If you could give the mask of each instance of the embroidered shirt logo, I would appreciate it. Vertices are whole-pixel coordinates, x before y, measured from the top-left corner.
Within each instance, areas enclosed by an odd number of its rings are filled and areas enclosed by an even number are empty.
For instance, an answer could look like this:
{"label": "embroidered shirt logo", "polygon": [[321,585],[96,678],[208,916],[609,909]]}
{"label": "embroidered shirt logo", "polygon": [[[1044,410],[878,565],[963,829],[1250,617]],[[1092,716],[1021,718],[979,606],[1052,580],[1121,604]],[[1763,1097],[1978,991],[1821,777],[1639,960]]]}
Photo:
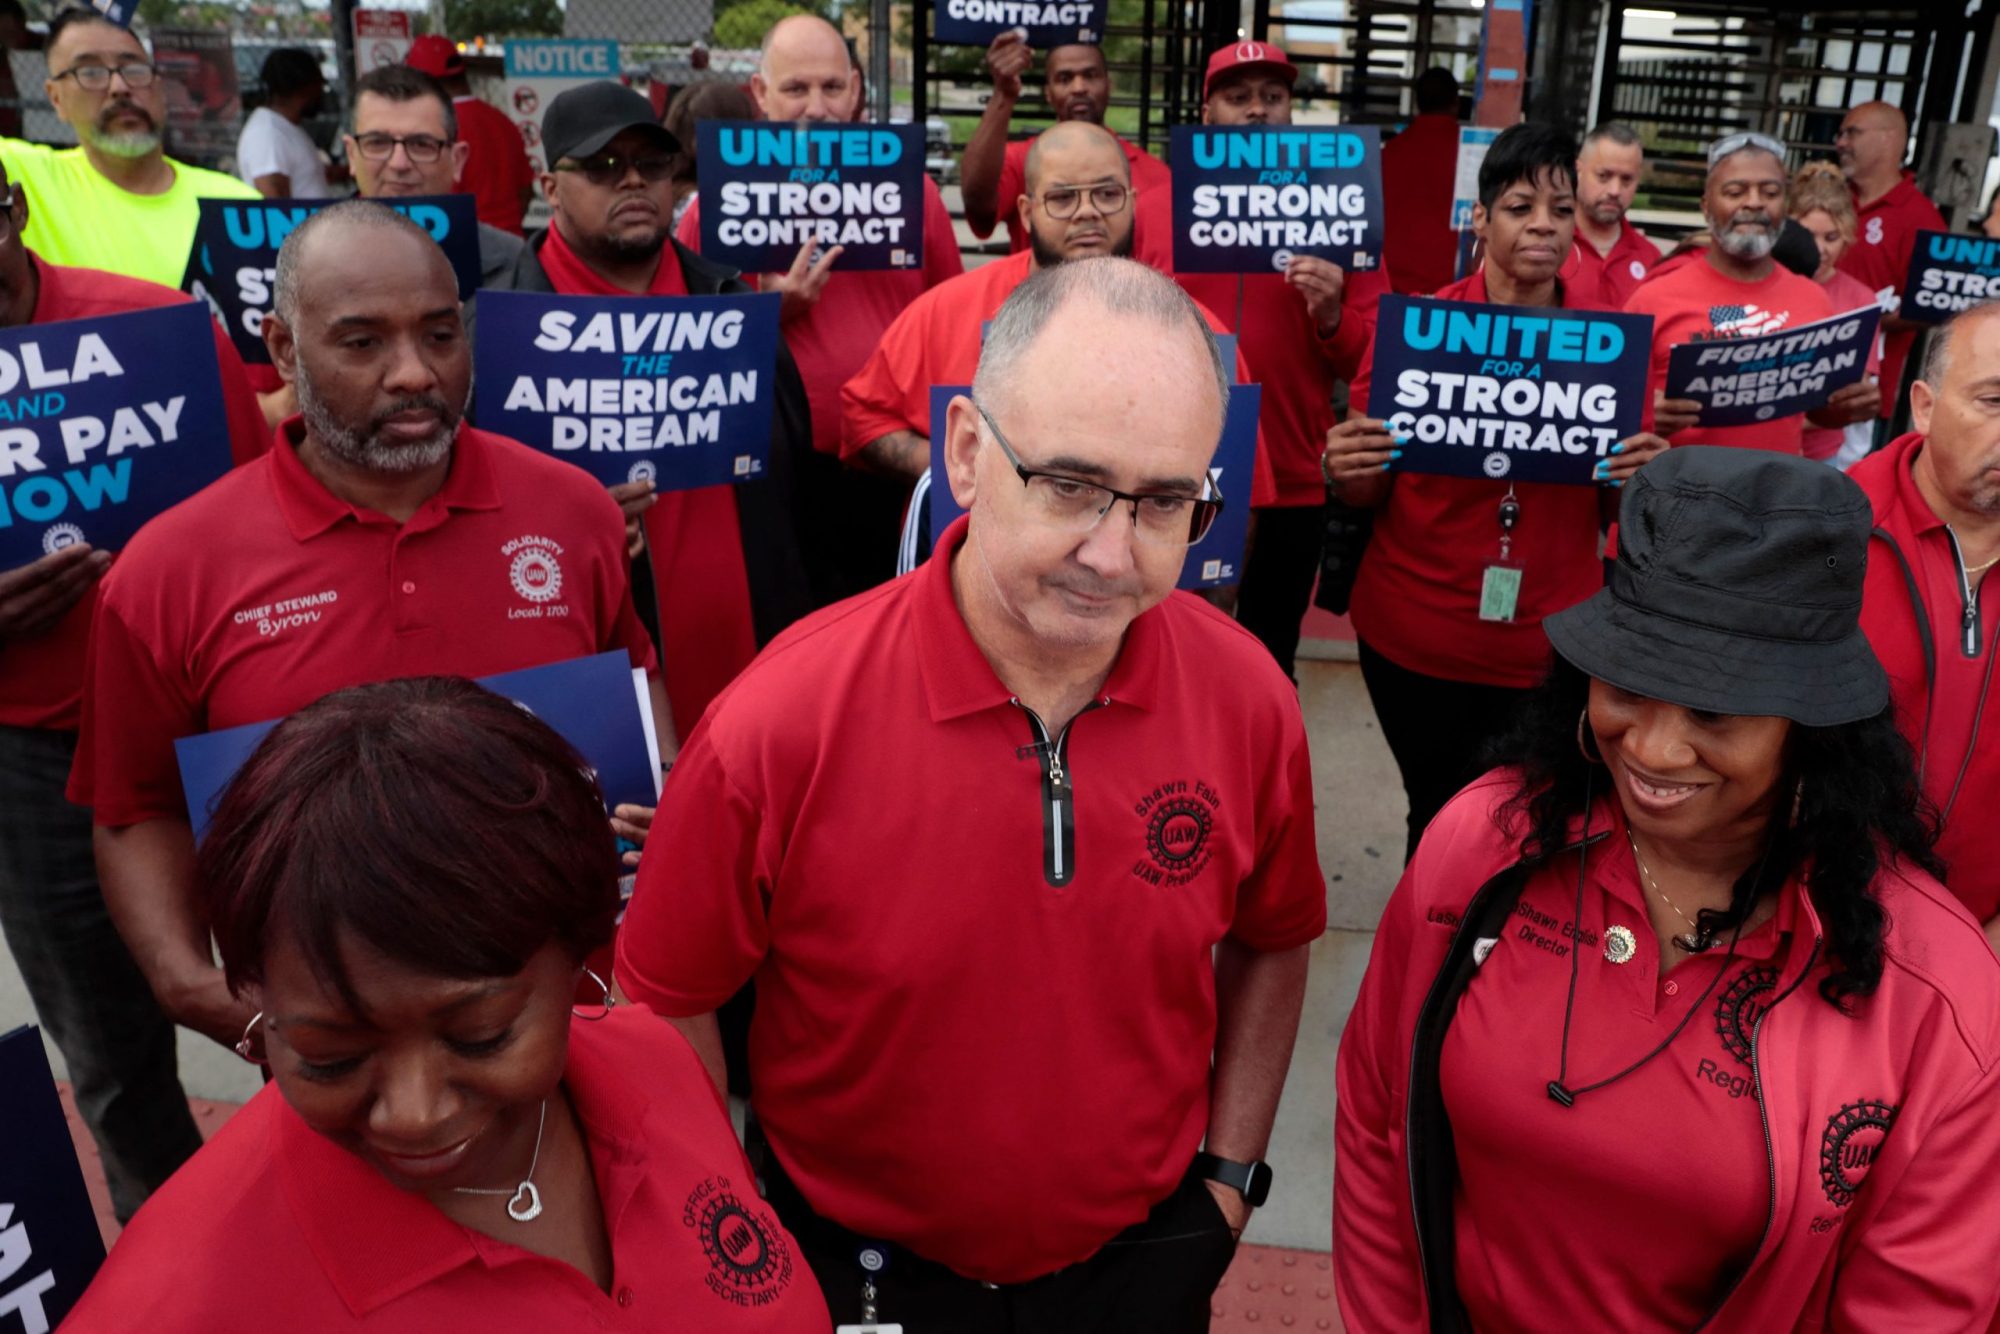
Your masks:
{"label": "embroidered shirt logo", "polygon": [[1751,1058],[1751,1039],[1778,980],[1777,970],[1767,966],[1754,966],[1744,970],[1721,995],[1716,1008],[1716,1030],[1723,1046],[1740,1064],[1749,1065]]}
{"label": "embroidered shirt logo", "polygon": [[1824,1193],[1835,1206],[1845,1208],[1851,1203],[1872,1166],[1899,1112],[1899,1108],[1877,1100],[1861,1100],[1845,1105],[1829,1119],[1822,1138],[1820,1158],[1820,1176]]}
{"label": "embroidered shirt logo", "polygon": [[1884,221],[1882,217],[1876,216],[1869,219],[1864,230],[1864,238],[1870,245],[1879,245],[1884,239]]}
{"label": "embroidered shirt logo", "polygon": [[514,591],[527,602],[537,605],[549,603],[561,596],[564,576],[558,559],[564,549],[550,538],[536,536],[523,536],[505,543],[501,553],[509,560],[508,575]]}
{"label": "embroidered shirt logo", "polygon": [[749,1308],[766,1307],[779,1299],[792,1280],[795,1265],[786,1239],[760,1204],[754,1209],[738,1196],[729,1177],[714,1176],[703,1181],[691,1192],[683,1211],[683,1224],[696,1233],[710,1268],[703,1281],[714,1294],[733,1305]]}
{"label": "embroidered shirt logo", "polygon": [[1135,863],[1132,874],[1152,884],[1171,887],[1189,883],[1205,868],[1212,856],[1211,837],[1221,798],[1206,782],[1181,780],[1161,784],[1135,803],[1135,811],[1145,822],[1147,859]]}

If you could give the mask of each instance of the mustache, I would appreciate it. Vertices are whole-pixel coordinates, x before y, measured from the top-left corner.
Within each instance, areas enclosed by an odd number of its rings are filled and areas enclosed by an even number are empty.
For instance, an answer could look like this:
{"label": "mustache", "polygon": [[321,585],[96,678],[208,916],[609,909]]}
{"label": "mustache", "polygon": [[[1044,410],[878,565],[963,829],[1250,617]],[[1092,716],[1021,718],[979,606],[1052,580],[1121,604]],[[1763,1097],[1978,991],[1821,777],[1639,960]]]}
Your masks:
{"label": "mustache", "polygon": [[441,397],[431,394],[409,396],[399,400],[373,417],[370,423],[371,434],[380,432],[393,417],[412,411],[428,411],[434,413],[447,428],[458,425],[458,416]]}
{"label": "mustache", "polygon": [[125,114],[134,115],[144,120],[149,130],[158,128],[156,119],[149,110],[129,98],[121,97],[108,102],[100,110],[96,119],[100,129],[106,126],[114,115]]}

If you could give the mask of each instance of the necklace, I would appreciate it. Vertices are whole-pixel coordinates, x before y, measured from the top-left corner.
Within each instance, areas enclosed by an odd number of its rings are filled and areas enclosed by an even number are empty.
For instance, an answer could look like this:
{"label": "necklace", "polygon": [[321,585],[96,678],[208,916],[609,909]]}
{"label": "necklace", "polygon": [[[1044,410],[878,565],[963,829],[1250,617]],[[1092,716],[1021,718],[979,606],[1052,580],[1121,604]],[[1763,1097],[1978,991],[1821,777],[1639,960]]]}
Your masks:
{"label": "necklace", "polygon": [[452,1188],[455,1193],[484,1196],[510,1196],[505,1211],[515,1222],[528,1223],[542,1214],[543,1204],[533,1179],[539,1160],[546,1124],[547,1098],[541,1104],[536,1143],[526,1178],[513,1188]]}
{"label": "necklace", "polygon": [[1709,943],[1704,943],[1697,923],[1689,918],[1663,891],[1640,855],[1636,842],[1636,838],[1628,827],[1627,831],[1628,841],[1634,854],[1635,862],[1647,885],[1695,934],[1691,937],[1671,937],[1673,943],[1689,953],[1699,953],[1709,948]]}
{"label": "necklace", "polygon": [[1976,566],[1965,567],[1964,573],[1968,578],[1983,573],[1997,564],[2000,564],[2000,555],[1988,560],[1988,561]]}

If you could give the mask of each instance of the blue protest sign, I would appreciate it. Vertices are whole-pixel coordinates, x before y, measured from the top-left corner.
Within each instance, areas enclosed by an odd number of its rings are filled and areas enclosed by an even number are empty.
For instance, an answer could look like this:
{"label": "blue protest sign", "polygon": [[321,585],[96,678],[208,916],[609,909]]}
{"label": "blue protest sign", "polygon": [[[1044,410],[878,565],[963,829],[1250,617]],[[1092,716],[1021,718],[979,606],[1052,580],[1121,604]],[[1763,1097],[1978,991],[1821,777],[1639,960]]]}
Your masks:
{"label": "blue protest sign", "polygon": [[1926,230],[1917,232],[1907,276],[1901,290],[1900,317],[1923,324],[1938,324],[1971,306],[2000,297],[2000,242],[1980,235],[1964,235]]}
{"label": "blue protest sign", "polygon": [[0,329],[0,569],[14,568],[78,542],[113,550],[123,546],[146,521],[221,477],[232,466],[212,327],[206,307],[192,302],[93,319]]}
{"label": "blue protest sign", "polygon": [[1042,50],[1070,44],[1097,44],[1103,39],[1109,0],[939,0],[931,7],[933,16],[932,40],[941,43],[986,47],[1002,33],[1014,28],[1024,31],[1029,45]]}
{"label": "blue protest sign", "polygon": [[1294,255],[1318,256],[1351,273],[1375,270],[1381,263],[1383,216],[1379,134],[1374,126],[1179,126],[1172,133],[1174,260],[1177,272],[1260,273],[1283,270]]}
{"label": "blue protest sign", "polygon": [[46,1331],[60,1325],[103,1263],[105,1251],[38,1028],[23,1025],[0,1037],[0,1204],[0,1330]]}
{"label": "blue protest sign", "polygon": [[[209,303],[246,363],[268,364],[270,359],[261,336],[262,321],[272,306],[278,251],[289,234],[312,213],[342,200],[251,200],[204,198],[199,201],[200,213],[182,289]],[[480,281],[476,204],[469,194],[375,199],[415,221],[440,245],[453,267],[462,301],[477,291]]]}
{"label": "blue protest sign", "polygon": [[1821,408],[1835,392],[1863,378],[1880,319],[1881,309],[1872,306],[1767,335],[1712,340],[1671,346],[1665,384],[1665,397],[1695,400],[1702,405],[1696,422],[1703,426],[1747,425]]}
{"label": "blue protest sign", "polygon": [[[1224,506],[1202,541],[1190,548],[1177,586],[1188,591],[1227,586],[1240,582],[1250,514],[1249,498],[1254,469],[1261,385],[1232,386],[1224,428],[1208,473],[1215,490],[1224,497]],[[945,426],[949,405],[955,396],[971,394],[969,386],[933,386],[931,392],[931,441],[930,530],[932,541],[963,512],[952,497],[943,456]]]}
{"label": "blue protest sign", "polygon": [[1589,311],[1495,305],[1384,295],[1379,307],[1367,412],[1407,439],[1397,471],[1588,485],[1596,465],[1618,441],[1640,431],[1645,407],[1652,317]]}
{"label": "blue protest sign", "polygon": [[[659,767],[657,744],[644,712],[649,706],[643,677],[636,674],[625,651],[615,650],[598,655],[481,678],[477,683],[522,705],[563,736],[590,765],[610,806],[626,803],[650,806],[657,800]],[[186,803],[196,838],[201,836],[223,791],[267,734],[282,720],[274,719],[178,739],[175,744]]]}
{"label": "blue protest sign", "polygon": [[475,361],[476,387],[472,418],[481,426],[582,467],[608,485],[651,478],[661,491],[754,480],[765,474],[771,430],[780,298],[774,294],[673,297],[584,297],[495,290],[482,294]]}
{"label": "blue protest sign", "polygon": [[845,247],[835,266],[847,270],[896,270],[922,266],[925,201],[923,127],[911,124],[871,125],[704,120],[697,123],[701,255],[752,273],[788,271],[803,244]]}

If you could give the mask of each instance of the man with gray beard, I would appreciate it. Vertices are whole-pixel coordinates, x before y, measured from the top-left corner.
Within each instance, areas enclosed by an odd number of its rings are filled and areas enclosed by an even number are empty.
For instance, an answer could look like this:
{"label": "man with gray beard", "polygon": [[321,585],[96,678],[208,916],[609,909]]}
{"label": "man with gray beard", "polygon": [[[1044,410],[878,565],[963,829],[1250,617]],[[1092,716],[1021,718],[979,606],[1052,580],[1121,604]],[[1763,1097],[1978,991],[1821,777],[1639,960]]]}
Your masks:
{"label": "man with gray beard", "polygon": [[[105,577],[92,637],[81,737],[68,791],[72,803],[92,807],[98,872],[113,919],[162,1006],[175,1021],[233,1046],[252,1016],[225,986],[192,894],[193,839],[175,757],[176,738],[284,716],[338,688],[400,677],[441,674],[481,677],[620,649],[652,673],[655,652],[632,606],[619,506],[584,471],[463,423],[473,377],[453,275],[445,256],[419,227],[374,203],[350,202],[323,209],[290,234],[279,255],[274,308],[263,329],[275,365],[297,391],[302,413],[279,426],[271,451],[145,526]],[[619,831],[640,840],[651,813],[620,806]],[[652,695],[664,750],[675,748],[656,673]]]}
{"label": "man with gray beard", "polygon": [[1652,415],[1646,426],[1676,445],[1696,444],[1754,447],[1801,455],[1805,423],[1837,428],[1873,417],[1879,402],[1877,385],[1868,379],[1837,392],[1824,408],[1742,426],[1696,426],[1697,402],[1665,398],[1663,390],[1671,347],[1688,343],[1765,336],[1834,316],[1824,288],[1776,263],[1771,255],[1786,216],[1787,175],[1784,144],[1759,133],[1736,133],[1711,143],[1702,207],[1713,240],[1703,257],[1641,284],[1625,305],[1627,312],[1654,317],[1650,372]]}
{"label": "man with gray beard", "polygon": [[87,9],[67,9],[51,22],[46,48],[49,77],[43,87],[58,116],[76,131],[80,147],[63,149],[0,138],[0,162],[30,205],[31,223],[24,236],[28,247],[47,262],[106,270],[179,289],[190,253],[201,197],[258,199],[258,190],[234,178],[172,160],[162,150],[166,117],[164,89],[145,45],[128,30]]}

